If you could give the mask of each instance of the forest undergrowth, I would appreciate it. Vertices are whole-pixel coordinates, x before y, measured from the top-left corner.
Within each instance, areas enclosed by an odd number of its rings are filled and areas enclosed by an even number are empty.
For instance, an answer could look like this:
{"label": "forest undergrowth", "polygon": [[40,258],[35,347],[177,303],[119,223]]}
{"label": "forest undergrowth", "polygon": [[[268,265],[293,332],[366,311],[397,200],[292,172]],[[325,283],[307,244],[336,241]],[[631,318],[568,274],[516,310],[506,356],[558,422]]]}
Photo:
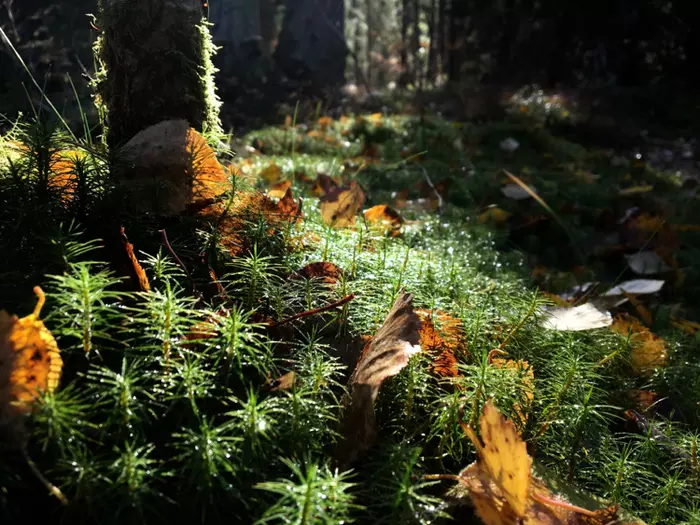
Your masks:
{"label": "forest undergrowth", "polygon": [[[4,524],[53,519],[61,523],[433,523],[451,520],[480,524],[478,516],[509,524],[509,511],[531,523],[699,523],[697,446],[700,412],[699,293],[697,182],[654,167],[645,158],[588,148],[563,138],[562,124],[537,117],[536,108],[521,104],[505,121],[479,123],[449,122],[434,116],[374,114],[298,119],[291,114],[280,124],[214,145],[219,161],[207,157],[192,176],[198,190],[182,213],[165,218],[155,209],[128,212],[125,187],[114,179],[120,165],[119,151],[108,152],[86,132],[79,139],[39,119],[18,122],[0,143],[0,308],[21,318],[0,317],[0,419],[7,432],[0,455],[0,509]],[[498,431],[528,445],[512,453],[521,463],[517,487],[498,477],[510,468],[489,443],[488,424],[496,422],[492,406],[513,423],[498,422]],[[459,473],[477,458],[475,430],[482,435],[477,474]],[[546,514],[566,501],[577,510]],[[217,188],[201,173],[215,171]]]}

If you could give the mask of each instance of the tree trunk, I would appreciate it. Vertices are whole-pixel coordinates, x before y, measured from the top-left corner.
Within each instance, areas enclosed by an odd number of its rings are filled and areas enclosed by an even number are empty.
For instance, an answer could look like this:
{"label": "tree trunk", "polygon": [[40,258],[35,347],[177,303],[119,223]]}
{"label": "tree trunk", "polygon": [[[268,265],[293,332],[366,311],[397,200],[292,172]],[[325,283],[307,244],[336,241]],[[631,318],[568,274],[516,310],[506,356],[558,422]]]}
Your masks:
{"label": "tree trunk", "polygon": [[428,19],[430,40],[428,55],[427,76],[429,80],[434,83],[437,71],[437,37],[439,29],[436,25],[437,23],[436,8],[437,10],[436,0],[431,0]]}
{"label": "tree trunk", "polygon": [[276,29],[275,24],[276,6],[274,0],[260,0],[259,17],[260,15],[260,25],[261,47],[262,53],[265,58],[270,58],[274,51],[274,42],[276,38]]}
{"label": "tree trunk", "polygon": [[185,119],[192,127],[216,132],[220,131],[219,112],[220,102],[216,96],[211,58],[214,52],[207,25],[203,20],[202,2],[197,0],[102,0],[98,3],[100,12],[98,23],[102,33],[93,47],[100,66],[95,83],[97,107],[106,130],[105,143],[113,147],[124,143],[140,131],[167,119]]}
{"label": "tree trunk", "polygon": [[338,88],[344,84],[347,48],[344,35],[344,0],[287,0],[284,21],[275,55],[277,63],[287,76],[297,81],[310,83],[313,89],[322,91],[327,88]]}

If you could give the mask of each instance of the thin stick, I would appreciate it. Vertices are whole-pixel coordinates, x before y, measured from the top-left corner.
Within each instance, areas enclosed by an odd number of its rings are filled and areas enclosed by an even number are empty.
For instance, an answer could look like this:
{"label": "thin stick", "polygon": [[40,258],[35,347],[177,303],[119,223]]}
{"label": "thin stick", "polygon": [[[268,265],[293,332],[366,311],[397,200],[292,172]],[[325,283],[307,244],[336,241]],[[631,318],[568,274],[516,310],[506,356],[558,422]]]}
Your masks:
{"label": "thin stick", "polygon": [[441,213],[443,204],[443,199],[436,187],[433,183],[429,176],[425,167],[421,166],[426,181],[435,194],[438,200],[438,208]]}
{"label": "thin stick", "polygon": [[174,250],[169,242],[165,228],[158,231],[161,235],[163,243],[170,254],[174,258],[178,264],[183,270],[187,276],[190,281],[193,291],[199,299],[203,299],[203,295],[199,291],[196,286],[192,277],[187,268],[178,256]]}
{"label": "thin stick", "polygon": [[33,473],[44,486],[49,490],[50,494],[57,498],[63,505],[68,505],[68,500],[61,490],[45,478],[31,458],[30,458],[25,446],[22,446],[22,454]]}
{"label": "thin stick", "polygon": [[351,292],[351,294],[347,296],[336,302],[326,306],[311,310],[305,311],[278,322],[272,322],[268,325],[271,327],[277,327],[284,324],[297,320],[297,319],[317,314],[332,309],[336,307],[341,306],[347,303],[355,298],[355,294]]}

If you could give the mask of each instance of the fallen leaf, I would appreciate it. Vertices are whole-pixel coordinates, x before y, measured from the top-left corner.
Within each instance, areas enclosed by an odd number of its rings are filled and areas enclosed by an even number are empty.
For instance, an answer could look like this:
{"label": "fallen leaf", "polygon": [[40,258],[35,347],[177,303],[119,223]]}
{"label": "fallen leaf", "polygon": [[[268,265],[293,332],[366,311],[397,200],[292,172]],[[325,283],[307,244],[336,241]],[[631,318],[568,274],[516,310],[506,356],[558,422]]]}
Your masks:
{"label": "fallen leaf", "polygon": [[297,273],[300,277],[307,279],[319,279],[328,284],[334,284],[340,281],[343,275],[343,270],[331,262],[317,262],[308,264],[299,270]]}
{"label": "fallen leaf", "polygon": [[629,196],[652,192],[650,191],[654,190],[652,185],[637,185],[626,188],[622,189],[618,192],[618,196]]}
{"label": "fallen leaf", "polygon": [[270,383],[270,391],[276,391],[287,390],[291,389],[294,385],[296,381],[296,374],[293,370],[284,374]]}
{"label": "fallen leaf", "polygon": [[339,462],[344,465],[352,464],[360,454],[369,449],[373,445],[376,435],[376,423],[373,405],[382,383],[386,379],[399,373],[408,363],[411,356],[422,351],[419,343],[421,322],[412,305],[412,295],[401,292],[387,316],[383,324],[363,351],[348,384],[348,394],[343,398],[342,438],[336,453]]}
{"label": "fallen leaf", "polygon": [[560,331],[578,331],[595,329],[610,326],[613,322],[611,314],[607,311],[602,310],[590,303],[586,303],[582,305],[571,307],[559,307],[546,309],[544,313],[545,315],[541,326],[548,329]]}
{"label": "fallen leaf", "polygon": [[282,173],[281,169],[278,165],[274,163],[270,163],[267,167],[260,171],[259,176],[266,184],[266,185],[271,186],[279,182],[282,178]]}
{"label": "fallen leaf", "polygon": [[[38,317],[45,301],[44,293],[38,285],[33,289],[38,299],[33,313],[19,319],[15,314],[11,316],[4,310],[0,311],[0,423],[21,425],[17,417],[30,413],[42,392],[52,393],[59,385],[63,364],[59,349],[53,336]],[[17,428],[17,432],[22,432],[23,428]]]}
{"label": "fallen leaf", "polygon": [[511,137],[508,137],[500,142],[500,149],[508,153],[513,153],[519,148],[520,144],[517,140]]}
{"label": "fallen leaf", "polygon": [[459,498],[470,496],[480,520],[489,525],[607,525],[611,523],[627,523],[618,521],[617,506],[594,511],[572,505],[560,496],[552,493],[541,479],[531,474],[532,459],[527,452],[525,443],[517,432],[512,421],[505,418],[489,400],[485,406],[479,421],[481,441],[473,429],[465,424],[461,425],[477,450],[478,459],[454,477],[460,484],[451,492]]}
{"label": "fallen leaf", "polygon": [[652,275],[668,271],[670,269],[659,256],[653,251],[643,251],[630,255],[625,255],[628,265],[632,271],[639,275]]}
{"label": "fallen leaf", "polygon": [[326,116],[324,116],[319,118],[317,122],[320,128],[325,130],[331,126],[332,126],[333,122],[334,122],[332,117]]}
{"label": "fallen leaf", "polygon": [[139,286],[139,291],[146,292],[150,291],[150,284],[146,274],[135,255],[133,246],[127,239],[124,227],[120,226],[120,233],[123,245],[124,244],[126,252],[131,264],[134,275]]}
{"label": "fallen leaf", "polygon": [[208,144],[205,138],[194,129],[190,127],[187,132],[185,149],[193,183],[193,202],[209,202],[219,197],[231,187],[230,176],[217,160],[215,152]]}
{"label": "fallen leaf", "polygon": [[323,173],[319,173],[317,177],[311,190],[311,192],[314,196],[321,197],[325,195],[335,188],[338,188],[338,183],[333,179],[329,176]]}
{"label": "fallen leaf", "polygon": [[700,323],[691,321],[673,316],[671,318],[671,322],[672,326],[690,335],[694,335],[700,332]]}
{"label": "fallen leaf", "polygon": [[506,223],[506,222],[512,214],[498,207],[494,206],[489,208],[478,216],[477,219],[478,224],[493,223],[491,224],[501,225]]}
{"label": "fallen leaf", "polygon": [[440,377],[457,377],[461,375],[458,368],[458,357],[464,358],[466,353],[466,344],[463,337],[463,326],[461,320],[441,311],[434,311],[419,309],[415,311],[421,320],[420,335],[420,344],[422,351],[433,359],[430,368],[431,372]]}
{"label": "fallen leaf", "polygon": [[629,337],[632,344],[631,353],[631,364],[632,370],[635,375],[648,377],[657,369],[667,366],[668,362],[668,354],[664,340],[660,337],[654,334],[645,326],[635,318],[626,314],[618,314],[610,327],[612,331],[625,337]]}
{"label": "fallen leaf", "polygon": [[370,225],[374,229],[378,230],[383,234],[392,237],[396,237],[400,235],[400,231],[404,221],[400,214],[393,209],[386,205],[377,205],[363,211],[364,218]]}
{"label": "fallen leaf", "polygon": [[537,190],[532,186],[528,184],[529,192],[521,186],[517,184],[507,184],[501,187],[501,193],[508,198],[515,200],[522,200],[532,198],[532,193],[537,193]]}
{"label": "fallen leaf", "polygon": [[646,325],[650,327],[653,323],[653,318],[650,312],[636,296],[623,291],[624,295],[630,302],[639,316]]}
{"label": "fallen leaf", "polygon": [[611,288],[601,295],[604,296],[612,296],[623,295],[625,292],[636,295],[651,294],[659,292],[662,288],[665,282],[664,280],[639,279],[622,282],[618,285]]}
{"label": "fallen leaf", "polygon": [[275,199],[279,199],[283,198],[292,185],[291,180],[285,180],[275,184],[268,190],[267,195],[271,198]]}
{"label": "fallen leaf", "polygon": [[354,224],[356,215],[362,207],[365,199],[365,196],[358,184],[353,180],[348,187],[338,187],[330,188],[328,192],[320,198],[320,210],[322,218],[326,224],[339,228],[349,226]]}

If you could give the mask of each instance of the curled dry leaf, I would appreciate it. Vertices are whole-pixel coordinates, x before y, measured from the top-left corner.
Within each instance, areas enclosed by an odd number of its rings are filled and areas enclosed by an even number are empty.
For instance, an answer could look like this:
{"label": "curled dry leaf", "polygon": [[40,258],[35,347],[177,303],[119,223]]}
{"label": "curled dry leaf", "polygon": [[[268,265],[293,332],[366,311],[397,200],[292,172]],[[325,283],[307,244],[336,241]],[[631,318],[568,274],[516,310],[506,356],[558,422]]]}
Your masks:
{"label": "curled dry leaf", "polygon": [[525,443],[516,431],[514,424],[503,416],[491,402],[487,402],[479,422],[481,441],[473,429],[466,424],[462,424],[464,431],[477,449],[478,459],[454,478],[461,483],[452,491],[455,496],[462,498],[469,496],[480,519],[488,525],[584,525],[606,525],[610,523],[628,523],[618,520],[616,506],[594,511],[571,505],[560,496],[553,494],[542,480],[531,474],[532,459],[527,452]]}
{"label": "curled dry leaf", "polygon": [[338,188],[339,185],[338,182],[326,174],[319,172],[311,190],[312,195],[317,197],[321,197],[329,193],[333,189]]}
{"label": "curled dry leaf", "polygon": [[625,337],[629,336],[632,344],[631,355],[631,365],[633,373],[640,376],[649,376],[653,373],[655,369],[667,366],[668,362],[668,354],[665,342],[662,338],[654,334],[645,326],[635,318],[626,314],[620,314],[615,317],[614,321],[610,327],[611,330]]}
{"label": "curled dry leaf", "polygon": [[124,227],[120,226],[120,235],[130,262],[133,273],[133,276],[138,284],[139,290],[145,292],[150,291],[150,284],[146,274],[135,255],[133,246],[127,239]]}
{"label": "curled dry leaf", "polygon": [[[453,317],[446,313],[439,311],[433,312],[429,310],[419,309],[415,311],[421,320],[420,335],[420,344],[422,351],[433,359],[430,368],[431,372],[440,377],[457,377],[461,375],[458,368],[458,356],[463,356],[466,352],[466,346],[463,336],[463,326],[461,320]],[[439,326],[437,330],[435,320]]]}
{"label": "curled dry leaf", "polygon": [[335,284],[343,277],[343,270],[331,262],[314,262],[306,265],[297,272],[299,276],[305,279],[319,279],[328,284]]}
{"label": "curled dry leaf", "polygon": [[373,445],[376,434],[376,423],[373,405],[384,380],[399,373],[408,363],[411,356],[422,351],[419,343],[421,322],[413,308],[411,295],[402,291],[382,325],[368,344],[364,348],[348,384],[348,393],[343,400],[343,413],[341,423],[342,437],[336,452],[337,461],[343,465],[350,465],[365,451]]}
{"label": "curled dry leaf", "polygon": [[399,213],[387,205],[377,205],[363,211],[364,218],[371,228],[391,237],[396,237],[400,235],[400,231],[404,221]]}
{"label": "curled dry leaf", "polygon": [[34,312],[20,319],[15,315],[10,316],[5,310],[0,311],[0,424],[19,424],[17,417],[31,412],[41,392],[53,392],[58,386],[62,370],[63,362],[56,341],[39,317],[45,298],[42,290],[38,286],[33,289],[38,299]]}
{"label": "curled dry leaf", "polygon": [[323,221],[332,226],[340,228],[353,225],[357,214],[362,207],[365,199],[364,193],[359,186],[356,181],[351,181],[350,185],[345,187],[336,187],[332,188],[324,195],[320,199],[320,210]]}

